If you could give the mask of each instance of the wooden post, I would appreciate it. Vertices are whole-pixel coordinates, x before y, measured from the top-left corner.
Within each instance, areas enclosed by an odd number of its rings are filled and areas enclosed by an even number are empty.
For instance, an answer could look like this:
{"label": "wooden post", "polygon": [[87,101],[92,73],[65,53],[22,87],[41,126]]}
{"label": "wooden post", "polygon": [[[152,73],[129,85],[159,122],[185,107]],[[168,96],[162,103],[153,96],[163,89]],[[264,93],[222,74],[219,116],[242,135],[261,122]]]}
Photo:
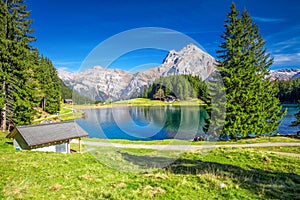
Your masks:
{"label": "wooden post", "polygon": [[78,138],[79,149],[79,153],[81,153],[81,138]]}
{"label": "wooden post", "polygon": [[67,144],[67,153],[71,153],[71,149],[70,144],[71,146],[71,140],[69,139],[66,144]]}

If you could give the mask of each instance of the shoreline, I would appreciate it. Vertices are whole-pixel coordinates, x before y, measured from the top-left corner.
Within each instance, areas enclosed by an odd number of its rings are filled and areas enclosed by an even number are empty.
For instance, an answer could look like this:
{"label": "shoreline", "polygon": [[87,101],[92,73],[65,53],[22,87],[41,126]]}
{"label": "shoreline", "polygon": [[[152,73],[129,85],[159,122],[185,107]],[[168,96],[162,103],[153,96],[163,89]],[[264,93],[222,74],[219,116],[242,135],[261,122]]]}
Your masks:
{"label": "shoreline", "polygon": [[[203,101],[199,99],[195,100],[185,100],[169,103],[171,102],[165,102],[157,100],[153,100],[140,98],[134,98],[136,99],[124,100],[107,104],[103,104],[99,105],[91,104],[82,105],[78,104],[70,105],[70,108],[73,108],[78,110],[93,109],[109,108],[120,107],[140,107],[138,106],[150,107],[155,106],[153,107],[166,106],[172,106],[176,107],[183,106],[195,106],[204,107],[208,106]],[[287,104],[283,103],[279,105],[281,106],[288,107],[296,107],[299,105],[297,104]],[[138,102],[139,100],[145,101],[147,102]]]}
{"label": "shoreline", "polygon": [[71,105],[72,108],[80,110],[93,109],[109,108],[120,107],[140,107],[144,106],[145,107],[149,107],[172,106],[176,107],[183,106],[195,106],[204,107],[208,106],[203,101],[199,99],[191,100],[186,100],[178,101],[170,103],[171,102],[165,102],[157,100],[153,100],[140,98],[136,98],[136,99],[125,100],[112,103],[108,104],[94,105]]}

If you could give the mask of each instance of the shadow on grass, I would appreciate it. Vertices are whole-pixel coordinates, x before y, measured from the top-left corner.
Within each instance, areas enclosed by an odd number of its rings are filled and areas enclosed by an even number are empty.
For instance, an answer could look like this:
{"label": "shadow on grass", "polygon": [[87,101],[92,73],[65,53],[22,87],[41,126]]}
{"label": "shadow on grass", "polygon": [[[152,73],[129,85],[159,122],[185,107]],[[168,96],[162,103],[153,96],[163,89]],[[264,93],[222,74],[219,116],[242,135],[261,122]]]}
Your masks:
{"label": "shadow on grass", "polygon": [[211,174],[215,176],[226,177],[231,178],[233,182],[239,185],[239,187],[246,189],[257,195],[262,195],[266,198],[277,199],[300,199],[300,176],[294,173],[274,172],[254,168],[250,169],[245,169],[238,166],[227,164],[222,164],[215,162],[204,162],[200,160],[184,159],[174,159],[161,157],[139,156],[121,152],[123,158],[128,161],[143,168],[162,168],[171,173],[176,174]]}
{"label": "shadow on grass", "polygon": [[171,165],[173,163],[178,159],[176,158],[171,158],[161,157],[155,156],[157,157],[151,156],[139,156],[130,154],[126,152],[122,152],[121,151],[117,152],[120,153],[123,157],[126,160],[130,162],[135,165],[139,166],[142,169],[147,169],[160,168],[164,168]]}

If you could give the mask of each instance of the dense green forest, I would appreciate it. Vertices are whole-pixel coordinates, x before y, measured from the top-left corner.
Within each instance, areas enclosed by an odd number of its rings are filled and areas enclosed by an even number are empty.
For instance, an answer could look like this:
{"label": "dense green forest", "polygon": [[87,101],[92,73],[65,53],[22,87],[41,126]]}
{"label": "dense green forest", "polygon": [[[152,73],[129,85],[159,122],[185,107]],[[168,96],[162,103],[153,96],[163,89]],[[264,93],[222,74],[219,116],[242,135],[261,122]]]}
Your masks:
{"label": "dense green forest", "polygon": [[2,130],[7,130],[15,125],[30,124],[33,118],[35,112],[34,108],[39,106],[43,107],[45,111],[52,113],[59,110],[61,97],[59,79],[56,74],[56,71],[50,60],[39,55],[38,50],[30,44],[37,39],[32,36],[33,30],[31,27],[32,20],[28,19],[31,11],[27,11],[25,3],[21,0],[7,0],[5,1],[0,1],[0,20],[0,46],[1,50],[0,53],[1,99],[0,103],[1,113],[1,124]]}
{"label": "dense green forest", "polygon": [[[50,60],[39,54],[39,51],[31,45],[36,39],[32,35],[34,31],[31,27],[32,21],[30,18],[30,12],[23,0],[1,0],[0,3],[0,86],[1,92],[0,97],[0,101],[1,117],[0,115],[1,128],[3,131],[10,130],[13,126],[18,125],[30,124],[36,112],[35,107],[42,107],[46,112],[53,113],[59,111],[62,98],[71,98],[73,93],[71,89],[64,85],[57,75],[56,70]],[[77,94],[79,99],[84,101],[87,98],[82,98]]]}
{"label": "dense green forest", "polygon": [[[243,137],[247,136],[249,133],[259,135],[273,132],[277,129],[280,121],[284,114],[281,110],[279,98],[277,98],[278,90],[275,83],[265,78],[269,73],[268,68],[272,65],[273,60],[267,52],[265,48],[265,42],[261,35],[258,27],[253,21],[249,14],[245,9],[241,14],[238,10],[233,2],[224,25],[225,29],[224,33],[221,37],[224,41],[219,45],[220,49],[217,52],[218,63],[217,68],[223,81],[224,85],[226,100],[226,116],[222,117],[218,117],[214,119],[216,126],[207,130],[209,134],[222,135],[229,135],[233,137],[240,135]],[[210,114],[215,111],[221,108],[215,106],[210,108]],[[223,129],[217,126],[224,124]]]}
{"label": "dense green forest", "polygon": [[154,81],[155,82],[146,88],[144,88],[143,94],[140,96],[142,97],[154,99],[161,99],[166,96],[171,95],[177,98],[177,99],[184,100],[192,98],[198,98],[204,100],[207,95],[208,91],[206,83],[199,78],[198,76],[186,75],[171,75],[173,76],[162,77]]}
{"label": "dense green forest", "polygon": [[281,103],[290,103],[294,104],[298,103],[298,107],[299,111],[296,115],[296,121],[295,121],[291,124],[295,126],[300,125],[300,79],[295,79],[297,80],[286,80],[288,81],[281,80],[277,80],[276,82],[279,89],[278,98],[279,98]]}
{"label": "dense green forest", "polygon": [[[202,99],[206,102],[209,102],[210,94],[211,90],[209,92],[208,85],[212,83],[203,81],[196,76],[188,75],[171,75],[173,76],[162,77],[158,79],[152,84],[146,88],[144,88],[143,94],[140,95],[140,97],[164,100],[166,96],[171,95],[175,97],[180,100],[184,100],[194,98]],[[272,90],[274,91],[272,97],[275,98],[277,97],[276,103],[296,103],[300,100],[300,79],[295,80],[291,80],[285,81],[281,80],[277,80],[273,82],[268,82],[273,88]],[[296,116],[297,120],[292,124],[296,125],[300,124],[300,112]],[[270,81],[263,78],[262,81]],[[245,100],[250,99],[248,96]],[[276,114],[280,115],[284,113]],[[261,132],[262,135],[265,132]],[[278,99],[281,101],[279,102]],[[275,130],[274,129],[268,130]],[[277,105],[276,104],[275,109]]]}
{"label": "dense green forest", "polygon": [[279,89],[278,98],[280,99],[281,103],[297,103],[300,98],[300,79],[295,79],[297,80],[289,80],[285,81],[281,80],[276,81]]}

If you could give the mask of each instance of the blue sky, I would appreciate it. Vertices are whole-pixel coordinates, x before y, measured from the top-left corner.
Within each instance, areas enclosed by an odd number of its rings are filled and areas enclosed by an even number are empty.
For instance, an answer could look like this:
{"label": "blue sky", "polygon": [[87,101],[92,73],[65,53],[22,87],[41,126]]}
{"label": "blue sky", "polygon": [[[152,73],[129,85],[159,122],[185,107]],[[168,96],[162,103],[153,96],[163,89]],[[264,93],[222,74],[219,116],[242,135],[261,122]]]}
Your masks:
{"label": "blue sky", "polygon": [[[210,54],[215,57],[215,53],[221,40],[220,36],[224,30],[223,26],[232,0],[142,0],[119,1],[115,0],[104,1],[94,0],[79,1],[69,0],[26,0],[29,10],[32,10],[31,17],[34,21],[32,26],[35,30],[34,36],[38,39],[33,45],[39,48],[40,53],[51,59],[56,67],[77,72],[85,59],[95,47],[105,40],[121,32],[142,27],[160,27],[174,30],[187,35],[197,42]],[[287,67],[300,68],[300,0],[236,0],[235,2],[239,10],[246,8],[260,28],[261,32],[267,43],[266,47],[268,51],[276,59],[272,69]],[[167,52],[165,50],[145,49],[128,53],[113,61],[109,67],[114,68],[118,67],[127,70],[137,69],[136,66],[153,67],[156,63],[161,63]],[[99,60],[99,65],[105,65]]]}

